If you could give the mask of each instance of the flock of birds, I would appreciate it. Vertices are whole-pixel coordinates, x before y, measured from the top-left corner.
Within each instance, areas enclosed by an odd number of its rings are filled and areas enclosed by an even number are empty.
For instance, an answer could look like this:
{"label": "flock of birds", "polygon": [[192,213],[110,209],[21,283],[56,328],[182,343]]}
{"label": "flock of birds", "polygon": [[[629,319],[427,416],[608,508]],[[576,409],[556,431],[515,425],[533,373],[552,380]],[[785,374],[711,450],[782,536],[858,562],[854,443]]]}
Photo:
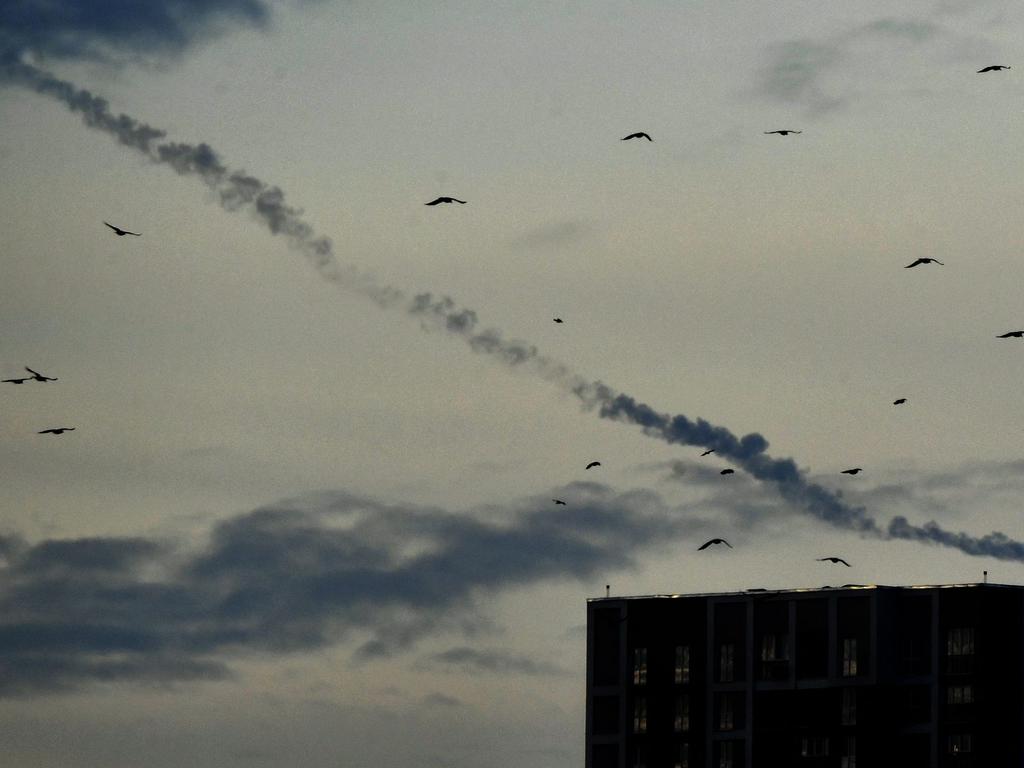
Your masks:
{"label": "flock of birds", "polygon": [[[0,382],[19,385],[29,381],[44,383],[58,381],[56,377],[48,377],[26,366],[25,370],[31,375],[0,380]],[[428,206],[457,203],[464,205],[467,201],[449,196],[440,196],[424,204]],[[61,426],[39,430],[37,434],[61,435],[67,432],[74,431],[75,427]],[[703,551],[713,546],[720,545],[733,548],[724,538],[715,537],[700,546],[696,551]],[[120,238],[127,235],[140,237],[141,233],[129,231],[104,221],[103,224],[109,228]],[[903,267],[908,269],[923,265],[932,264],[945,265],[934,258],[922,257]],[[785,129],[762,132],[766,135],[788,136],[802,134],[801,130]],[[649,142],[654,142],[648,133],[640,131],[622,137],[622,141],[645,139]],[[851,567],[849,562],[842,558],[834,556],[826,556],[815,560]],[[1012,69],[1006,65],[991,65],[978,70],[978,74]],[[1024,330],[1006,332],[996,337],[1001,339],[1010,338],[1024,338]],[[843,470],[840,473],[854,476],[863,471],[860,466]],[[588,470],[601,466],[601,461],[590,461],[584,469]],[[722,476],[734,474],[735,470],[726,467],[719,472]],[[902,397],[893,401],[893,405],[898,406],[906,403],[908,398]],[[552,499],[555,505],[567,506],[565,499]],[[702,452],[701,457],[705,457],[715,452],[714,448]],[[556,317],[552,320],[557,324],[564,324],[562,317]]]}

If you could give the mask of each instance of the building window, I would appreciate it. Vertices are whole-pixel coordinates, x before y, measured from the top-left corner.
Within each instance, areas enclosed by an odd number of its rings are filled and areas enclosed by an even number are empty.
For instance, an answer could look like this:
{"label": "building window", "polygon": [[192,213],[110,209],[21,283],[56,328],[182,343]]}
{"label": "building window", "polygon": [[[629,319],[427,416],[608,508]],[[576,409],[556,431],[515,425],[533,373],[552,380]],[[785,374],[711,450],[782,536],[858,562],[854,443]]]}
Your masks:
{"label": "building window", "polygon": [[647,647],[635,648],[633,652],[633,683],[636,685],[645,685],[647,682]]}
{"label": "building window", "polygon": [[720,747],[718,768],[734,768],[734,743],[731,741],[722,741],[719,746]]}
{"label": "building window", "polygon": [[952,734],[948,736],[947,744],[948,746],[948,753],[953,755],[962,754],[968,754],[972,752],[972,735],[968,733],[963,734]]}
{"label": "building window", "polygon": [[857,708],[856,703],[856,688],[844,688],[842,691],[842,700],[841,723],[843,726],[856,725]]}
{"label": "building window", "polygon": [[769,661],[784,660],[788,659],[787,636],[784,634],[766,634],[762,638],[761,661]]}
{"label": "building window", "polygon": [[645,745],[637,745],[634,754],[634,759],[632,764],[632,768],[646,768],[646,754]]}
{"label": "building window", "polygon": [[856,768],[856,739],[853,735],[845,738],[845,746],[844,753],[841,757],[840,768]]}
{"label": "building window", "polygon": [[688,694],[684,694],[676,696],[675,707],[674,730],[678,733],[684,733],[690,731],[690,703]]}
{"label": "building window", "polygon": [[801,757],[810,757],[814,758],[821,757],[827,757],[829,754],[829,741],[828,737],[819,736],[815,737],[805,737],[802,739],[801,752]]}
{"label": "building window", "polygon": [[634,703],[634,708],[633,729],[634,733],[646,733],[647,729],[647,703],[645,697],[637,697]]}
{"label": "building window", "polygon": [[720,646],[719,673],[719,678],[720,682],[731,682],[734,680],[735,650],[735,644],[724,644]]}
{"label": "building window", "polygon": [[690,646],[675,646],[675,657],[674,680],[676,684],[690,683]]}
{"label": "building window", "polygon": [[948,630],[947,635],[947,655],[951,656],[968,655],[974,655],[974,628],[956,628]]}
{"label": "building window", "polygon": [[904,671],[909,674],[914,675],[927,674],[930,670],[930,666],[928,656],[925,649],[925,642],[919,638],[906,638],[903,644],[904,660]]}
{"label": "building window", "polygon": [[971,685],[959,685],[957,686],[949,686],[947,690],[947,704],[953,705],[970,704],[974,703],[973,688]]}
{"label": "building window", "polygon": [[788,675],[788,636],[784,634],[767,634],[762,636],[760,662],[761,660],[761,678],[768,681],[785,679]]}
{"label": "building window", "polygon": [[689,749],[689,742],[683,742],[678,745],[678,750],[676,755],[676,759],[674,763],[674,768],[690,768]]}
{"label": "building window", "polygon": [[843,640],[843,650],[842,677],[854,677],[858,675],[857,652],[857,640],[854,638],[847,638]]}
{"label": "building window", "polygon": [[972,662],[975,651],[975,633],[973,628],[955,628],[947,631],[946,651],[947,655],[947,673],[961,674],[970,672]]}
{"label": "building window", "polygon": [[735,725],[735,710],[733,696],[728,694],[722,694],[719,699],[719,730],[724,731],[730,731],[734,729]]}

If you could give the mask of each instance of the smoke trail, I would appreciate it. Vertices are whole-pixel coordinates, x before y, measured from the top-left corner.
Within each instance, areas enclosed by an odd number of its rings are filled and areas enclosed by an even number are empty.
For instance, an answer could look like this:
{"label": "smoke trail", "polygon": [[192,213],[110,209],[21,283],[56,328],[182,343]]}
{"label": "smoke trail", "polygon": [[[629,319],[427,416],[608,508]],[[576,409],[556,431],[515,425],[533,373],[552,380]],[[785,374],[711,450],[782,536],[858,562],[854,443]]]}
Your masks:
{"label": "smoke trail", "polygon": [[217,194],[220,205],[228,211],[248,210],[274,234],[279,235],[303,254],[325,279],[366,296],[385,309],[401,304],[428,327],[461,337],[474,352],[494,357],[514,368],[526,368],[572,392],[588,410],[597,410],[599,417],[637,425],[648,435],[670,443],[714,448],[717,455],[740,466],[758,480],[773,485],[785,500],[824,522],[868,536],[914,540],[955,548],[967,554],[1024,562],[1024,545],[996,532],[980,537],[946,531],[933,521],[918,527],[897,516],[884,531],[862,508],[848,506],[837,493],[808,481],[792,459],[775,459],[767,454],[768,440],[755,432],[739,438],[727,429],[681,415],[667,415],[597,382],[590,382],[526,342],[504,339],[500,332],[491,328],[477,331],[478,317],[472,309],[459,308],[451,298],[422,293],[409,300],[400,289],[380,284],[352,266],[339,264],[330,239],[319,235],[302,217],[302,211],[285,203],[283,191],[250,175],[227,168],[208,144],[160,143],[167,133],[125,115],[112,115],[107,101],[24,62],[0,62],[0,84],[5,80],[61,101],[88,126],[112,135],[118,142],[137,151],[156,163],[168,165],[182,176],[196,176]]}
{"label": "smoke trail", "polygon": [[846,505],[835,493],[806,480],[792,459],[775,459],[767,454],[768,441],[756,432],[739,438],[726,428],[713,425],[702,419],[694,421],[683,415],[672,416],[661,413],[625,394],[618,394],[603,384],[595,383],[577,387],[574,391],[588,409],[597,409],[601,418],[636,424],[648,435],[672,444],[691,445],[714,449],[719,456],[729,459],[757,479],[775,486],[784,498],[822,520],[838,527],[854,530],[863,534],[881,536],[881,531],[873,519],[867,516],[863,509]]}
{"label": "smoke trail", "polygon": [[399,288],[379,284],[372,276],[337,260],[331,240],[318,234],[302,217],[302,210],[288,205],[282,190],[248,174],[228,168],[209,145],[165,142],[166,132],[122,114],[113,116],[106,100],[24,62],[12,61],[0,64],[0,83],[6,81],[54,98],[82,117],[87,126],[110,134],[121,144],[137,151],[152,162],[169,166],[179,175],[197,177],[216,194],[219,204],[227,211],[247,210],[273,234],[282,236],[290,245],[300,251],[326,280],[366,296],[385,309],[403,303],[408,313],[418,316],[427,328],[437,328],[463,337],[474,351],[497,357],[509,365],[527,367],[548,380],[569,384],[583,381],[564,365],[540,354],[534,346],[518,340],[507,340],[495,329],[476,330],[478,319],[473,310],[459,309],[450,298],[421,294],[409,300]]}

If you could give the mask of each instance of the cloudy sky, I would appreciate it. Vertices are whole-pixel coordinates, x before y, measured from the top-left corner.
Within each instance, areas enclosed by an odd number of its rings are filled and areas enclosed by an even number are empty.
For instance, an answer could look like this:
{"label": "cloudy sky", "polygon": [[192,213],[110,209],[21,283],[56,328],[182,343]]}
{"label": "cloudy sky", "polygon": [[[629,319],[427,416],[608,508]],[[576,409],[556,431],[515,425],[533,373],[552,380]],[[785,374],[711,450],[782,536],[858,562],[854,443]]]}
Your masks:
{"label": "cloudy sky", "polygon": [[[262,0],[149,0],[135,3],[17,0],[0,7],[0,376],[18,379],[27,365],[59,381],[0,385],[0,738],[10,767],[471,766],[558,768],[583,762],[585,599],[605,594],[675,593],[867,583],[1020,581],[1024,347],[997,334],[1024,328],[1020,219],[1024,9],[1000,0],[857,1],[821,11],[821,3],[633,2],[266,2]],[[726,536],[736,549],[694,553],[709,536]],[[849,572],[813,561],[828,554],[849,559]],[[118,238],[104,220],[143,234]],[[468,204],[423,206],[441,194]],[[58,425],[77,428],[61,436],[35,434]],[[944,262],[904,270],[920,256]],[[645,130],[654,142],[619,140]]]}

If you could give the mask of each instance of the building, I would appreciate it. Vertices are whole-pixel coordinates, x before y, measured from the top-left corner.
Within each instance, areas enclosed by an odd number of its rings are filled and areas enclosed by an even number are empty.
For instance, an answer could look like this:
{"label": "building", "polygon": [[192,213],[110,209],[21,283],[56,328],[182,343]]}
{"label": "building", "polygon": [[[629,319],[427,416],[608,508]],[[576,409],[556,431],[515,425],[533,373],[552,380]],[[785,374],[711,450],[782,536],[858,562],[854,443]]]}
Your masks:
{"label": "building", "polygon": [[988,584],[902,587],[856,585],[782,591],[752,590],[736,593],[601,598],[588,601],[586,737],[586,768],[887,768],[938,768],[942,767],[1017,768],[1024,766],[1024,587]]}

